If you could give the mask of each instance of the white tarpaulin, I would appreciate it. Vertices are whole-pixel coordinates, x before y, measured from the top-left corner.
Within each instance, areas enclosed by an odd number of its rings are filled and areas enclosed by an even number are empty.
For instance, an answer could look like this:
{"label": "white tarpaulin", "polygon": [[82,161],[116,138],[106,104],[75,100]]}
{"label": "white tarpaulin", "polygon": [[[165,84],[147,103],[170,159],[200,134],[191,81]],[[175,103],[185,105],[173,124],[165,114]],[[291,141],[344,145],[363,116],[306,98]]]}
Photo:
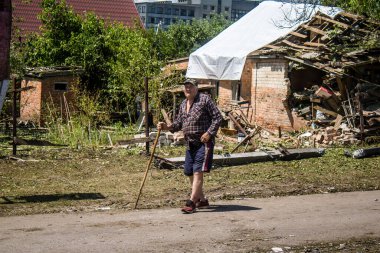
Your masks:
{"label": "white tarpaulin", "polygon": [[[292,22],[291,27],[286,27],[290,24],[285,20],[294,20],[305,8],[309,11],[308,16],[310,18],[318,11],[333,17],[341,10],[337,8],[299,4],[284,3],[271,1],[265,1],[244,16],[222,32],[213,39],[190,55],[189,60],[186,77],[191,78],[218,80],[240,80],[245,61],[248,54],[285,35],[295,29],[302,23],[308,20]],[[280,27],[285,26],[285,29]]]}

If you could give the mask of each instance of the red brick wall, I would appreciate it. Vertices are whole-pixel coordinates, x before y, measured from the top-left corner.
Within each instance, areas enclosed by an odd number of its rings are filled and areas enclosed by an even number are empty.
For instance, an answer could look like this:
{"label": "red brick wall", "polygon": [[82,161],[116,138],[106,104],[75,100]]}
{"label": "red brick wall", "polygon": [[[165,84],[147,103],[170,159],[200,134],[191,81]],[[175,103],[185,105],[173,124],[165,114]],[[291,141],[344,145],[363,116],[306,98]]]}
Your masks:
{"label": "red brick wall", "polygon": [[228,81],[223,80],[221,81],[219,81],[218,100],[218,105],[221,107],[223,107],[229,104],[231,100],[232,94],[231,85],[231,81],[227,80]]}
{"label": "red brick wall", "polygon": [[[279,126],[284,131],[298,130],[306,125],[306,121],[304,121],[295,114],[291,112],[291,108],[288,108],[286,98],[287,88],[285,84],[285,79],[288,78],[288,62],[284,59],[247,59],[242,74],[241,81],[240,100],[245,100],[249,102],[250,108],[243,110],[248,119],[251,119],[251,123],[256,123],[261,126],[270,130],[277,130]],[[232,81],[224,80],[219,82],[219,87],[218,106],[223,107],[229,105],[232,97]],[[248,105],[242,105],[246,107]]]}
{"label": "red brick wall", "polygon": [[1,0],[2,2],[0,5],[0,80],[10,79],[9,78],[9,59],[11,32],[11,1],[9,0]]}
{"label": "red brick wall", "polygon": [[22,91],[21,93],[20,100],[20,120],[25,121],[30,121],[39,123],[40,121],[41,109],[41,81],[39,80],[35,80],[27,79],[22,81],[21,85],[22,89],[24,87],[30,86],[28,87],[34,87],[34,88],[26,91]]}
{"label": "red brick wall", "polygon": [[287,88],[285,84],[285,78],[287,78],[288,68],[288,62],[283,59],[249,59],[252,63],[252,78],[251,95],[252,93],[251,101],[254,111],[252,120],[262,127],[274,130],[280,127],[284,130],[290,131],[302,126],[296,116],[292,113],[290,108],[288,108],[285,101],[286,97]]}

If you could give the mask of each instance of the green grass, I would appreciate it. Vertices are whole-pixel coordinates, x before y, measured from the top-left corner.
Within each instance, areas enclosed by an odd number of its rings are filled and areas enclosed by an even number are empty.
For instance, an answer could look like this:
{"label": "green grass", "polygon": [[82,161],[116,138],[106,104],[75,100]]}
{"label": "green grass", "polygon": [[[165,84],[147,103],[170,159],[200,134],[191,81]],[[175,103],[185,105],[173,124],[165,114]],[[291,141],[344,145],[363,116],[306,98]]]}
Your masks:
{"label": "green grass", "polygon": [[[0,216],[10,215],[94,210],[103,206],[108,206],[114,209],[129,209],[133,207],[149,158],[143,155],[137,154],[140,149],[131,150],[125,149],[90,149],[50,148],[34,147],[32,150],[19,152],[22,159],[26,160],[31,159],[36,161],[20,162],[4,158],[0,160]],[[323,157],[291,161],[268,162],[218,168],[205,176],[205,188],[207,196],[212,200],[251,197],[255,198],[262,197],[307,194],[349,191],[374,190],[380,189],[380,157],[376,157],[361,159],[348,158],[343,155],[344,148],[330,148]],[[188,197],[190,186],[181,170],[159,170],[152,167],[148,175],[139,204],[140,208],[162,207],[177,206]],[[182,156],[185,148],[157,148],[157,154],[161,156]]]}

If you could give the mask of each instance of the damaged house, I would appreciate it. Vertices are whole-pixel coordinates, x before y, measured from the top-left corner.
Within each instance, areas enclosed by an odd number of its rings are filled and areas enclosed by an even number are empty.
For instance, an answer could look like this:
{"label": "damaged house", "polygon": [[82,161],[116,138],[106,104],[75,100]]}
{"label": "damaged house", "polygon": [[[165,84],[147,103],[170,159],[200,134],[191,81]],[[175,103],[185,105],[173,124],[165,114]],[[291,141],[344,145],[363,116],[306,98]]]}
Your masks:
{"label": "damaged house", "polygon": [[317,6],[310,9],[309,21],[297,22],[286,25],[286,20],[292,20],[297,12],[297,8],[305,8],[305,5],[266,1],[228,28],[207,44],[190,55],[187,77],[201,79],[207,79],[216,86],[219,107],[227,114],[234,123],[238,119],[272,130],[282,129],[289,131],[311,128],[327,127],[334,128],[347,127],[363,134],[378,130],[379,112],[378,106],[379,96],[379,50],[352,50],[361,39],[379,28],[379,24],[361,17],[344,12],[340,9]]}
{"label": "damaged house", "polygon": [[[253,57],[249,54],[258,50],[264,46],[294,31],[302,22],[298,21],[289,23],[286,19],[296,20],[297,11],[305,8],[305,4],[296,4],[265,1],[238,21],[229,27],[208,43],[191,54],[189,58],[189,64],[186,75],[188,78],[209,79],[216,87],[218,99],[218,105],[227,113],[238,104],[244,104],[245,117],[250,123],[259,125],[268,129],[276,129],[280,127],[285,130],[298,130],[307,124],[293,112],[285,107],[283,101],[286,97],[289,80],[288,74],[289,70],[289,60],[271,56]],[[341,10],[318,6],[310,9],[310,16],[318,11],[332,17]]]}
{"label": "damaged house", "polygon": [[[380,128],[380,48],[360,49],[359,45],[365,45],[363,38],[369,38],[369,35],[379,30],[380,24],[350,13],[340,12],[333,18],[318,12],[313,17],[310,21],[301,25],[295,30],[283,37],[250,54],[249,57],[256,58],[268,57],[280,59],[286,61],[286,65],[291,68],[288,72],[289,83],[284,106],[289,110],[297,112],[297,117],[302,116],[314,128],[326,128],[327,134],[318,136],[318,142],[322,142],[322,138],[327,138],[326,143],[339,139],[338,135],[348,141],[355,140],[355,134],[361,141],[365,137],[378,135]],[[344,132],[337,133],[338,128]]]}

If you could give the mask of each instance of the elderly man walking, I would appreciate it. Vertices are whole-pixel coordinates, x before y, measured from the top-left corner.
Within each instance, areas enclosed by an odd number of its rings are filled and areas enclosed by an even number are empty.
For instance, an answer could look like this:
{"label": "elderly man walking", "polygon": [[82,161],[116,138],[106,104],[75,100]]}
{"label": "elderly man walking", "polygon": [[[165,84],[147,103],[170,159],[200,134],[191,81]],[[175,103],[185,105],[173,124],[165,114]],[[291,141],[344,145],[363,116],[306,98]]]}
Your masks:
{"label": "elderly man walking", "polygon": [[167,130],[174,132],[182,130],[184,134],[187,145],[184,174],[189,177],[192,188],[192,192],[189,200],[187,200],[185,205],[181,210],[185,213],[191,213],[195,212],[196,208],[204,208],[209,206],[209,202],[205,197],[203,190],[203,174],[210,172],[212,164],[214,143],[216,134],[222,120],[222,117],[220,112],[210,96],[198,92],[198,82],[193,79],[187,79],[184,83],[184,92],[186,99],[181,103],[177,117],[170,126],[163,122],[158,122],[157,129]]}

